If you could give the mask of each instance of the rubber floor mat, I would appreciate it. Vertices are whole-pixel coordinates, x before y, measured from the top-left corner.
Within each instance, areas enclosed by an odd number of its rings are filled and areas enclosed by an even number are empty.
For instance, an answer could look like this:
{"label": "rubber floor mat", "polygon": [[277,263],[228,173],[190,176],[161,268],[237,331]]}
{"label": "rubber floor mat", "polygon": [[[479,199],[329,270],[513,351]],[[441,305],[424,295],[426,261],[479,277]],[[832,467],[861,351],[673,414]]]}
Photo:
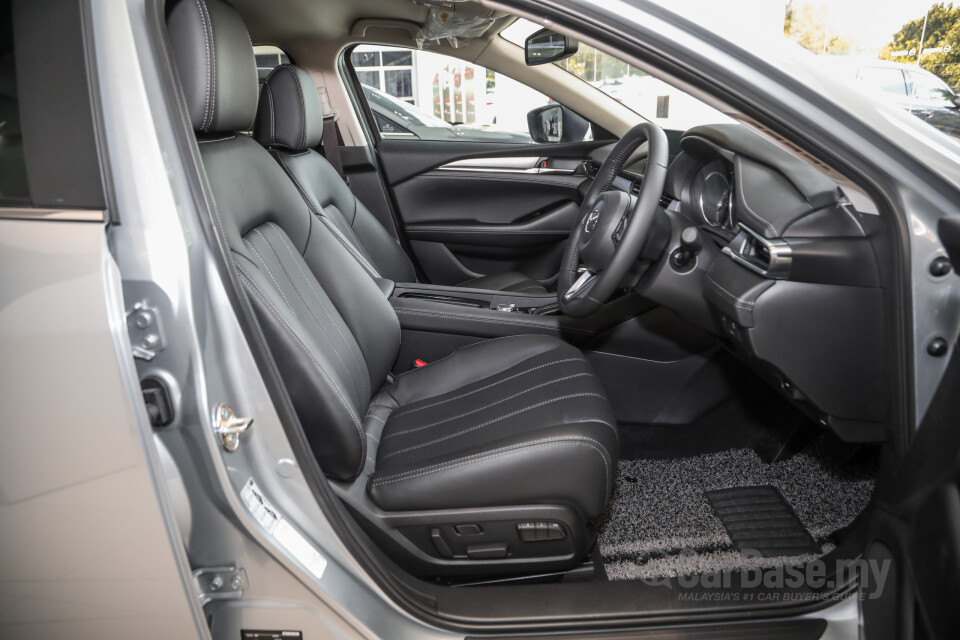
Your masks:
{"label": "rubber floor mat", "polygon": [[794,556],[819,553],[820,548],[784,497],[776,487],[767,485],[737,487],[707,491],[705,495],[714,513],[723,525],[735,547],[742,552],[758,554],[762,557]]}

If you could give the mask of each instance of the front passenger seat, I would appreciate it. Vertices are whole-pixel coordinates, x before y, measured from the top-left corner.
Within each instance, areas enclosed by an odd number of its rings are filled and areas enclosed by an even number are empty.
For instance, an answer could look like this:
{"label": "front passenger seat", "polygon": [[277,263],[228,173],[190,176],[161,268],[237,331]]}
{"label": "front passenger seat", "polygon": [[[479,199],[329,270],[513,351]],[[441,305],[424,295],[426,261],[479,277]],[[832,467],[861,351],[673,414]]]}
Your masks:
{"label": "front passenger seat", "polygon": [[[394,237],[354,195],[331,164],[315,148],[321,143],[323,128],[322,105],[314,81],[307,71],[290,63],[275,68],[266,79],[261,92],[253,136],[267,148],[291,178],[314,213],[323,221],[372,277],[389,279],[395,282],[416,282],[416,273],[410,260]],[[475,278],[461,283],[462,287],[533,294],[548,292],[540,283],[517,271]]]}

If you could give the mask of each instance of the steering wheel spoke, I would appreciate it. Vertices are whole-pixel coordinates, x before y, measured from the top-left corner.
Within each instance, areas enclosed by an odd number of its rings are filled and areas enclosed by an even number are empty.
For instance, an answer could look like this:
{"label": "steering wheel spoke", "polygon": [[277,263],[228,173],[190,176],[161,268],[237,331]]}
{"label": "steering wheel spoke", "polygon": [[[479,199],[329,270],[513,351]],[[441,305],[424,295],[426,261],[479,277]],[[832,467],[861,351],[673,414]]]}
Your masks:
{"label": "steering wheel spoke", "polygon": [[[563,313],[576,317],[584,317],[594,312],[609,298],[640,255],[657,212],[666,176],[668,149],[666,134],[653,123],[645,122],[629,130],[610,152],[598,171],[584,199],[581,211],[566,247],[559,279],[558,302]],[[635,197],[611,186],[631,156],[645,141],[647,145],[647,163],[640,191]],[[578,274],[577,267],[582,263],[587,270]]]}

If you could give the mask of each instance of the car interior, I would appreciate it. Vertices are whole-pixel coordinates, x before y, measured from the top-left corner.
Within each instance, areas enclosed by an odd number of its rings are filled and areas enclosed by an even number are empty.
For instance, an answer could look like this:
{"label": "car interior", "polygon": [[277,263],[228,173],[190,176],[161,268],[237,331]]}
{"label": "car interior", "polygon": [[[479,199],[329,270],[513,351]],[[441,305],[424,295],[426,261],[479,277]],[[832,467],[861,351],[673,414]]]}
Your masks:
{"label": "car interior", "polygon": [[[743,119],[669,132],[588,84],[499,35],[518,17],[467,2],[455,4],[462,21],[482,25],[422,42],[440,10],[429,2],[355,0],[351,2],[167,0],[165,10],[167,44],[202,163],[215,235],[229,253],[241,296],[249,304],[317,463],[351,519],[351,534],[401,586],[436,608],[476,620],[529,606],[534,592],[543,617],[571,611],[640,611],[665,606],[668,584],[692,575],[801,566],[815,558],[853,558],[862,551],[860,523],[869,509],[889,424],[883,266],[890,250],[886,223],[863,189]],[[424,139],[412,135],[382,135],[349,55],[355,46],[372,44],[429,50],[500,72],[549,96],[552,102],[529,113],[531,142]],[[259,71],[254,45],[278,46],[289,61]],[[549,31],[565,51],[573,42]]]}

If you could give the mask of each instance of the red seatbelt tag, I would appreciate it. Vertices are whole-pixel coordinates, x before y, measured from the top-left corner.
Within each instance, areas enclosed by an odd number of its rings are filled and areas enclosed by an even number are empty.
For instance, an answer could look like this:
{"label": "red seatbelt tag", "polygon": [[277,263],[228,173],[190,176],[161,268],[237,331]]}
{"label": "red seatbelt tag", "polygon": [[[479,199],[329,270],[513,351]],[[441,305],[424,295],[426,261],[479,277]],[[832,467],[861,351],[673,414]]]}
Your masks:
{"label": "red seatbelt tag", "polygon": [[414,364],[415,367],[419,368],[427,365],[427,362],[424,361],[418,358],[419,359],[415,359]]}

